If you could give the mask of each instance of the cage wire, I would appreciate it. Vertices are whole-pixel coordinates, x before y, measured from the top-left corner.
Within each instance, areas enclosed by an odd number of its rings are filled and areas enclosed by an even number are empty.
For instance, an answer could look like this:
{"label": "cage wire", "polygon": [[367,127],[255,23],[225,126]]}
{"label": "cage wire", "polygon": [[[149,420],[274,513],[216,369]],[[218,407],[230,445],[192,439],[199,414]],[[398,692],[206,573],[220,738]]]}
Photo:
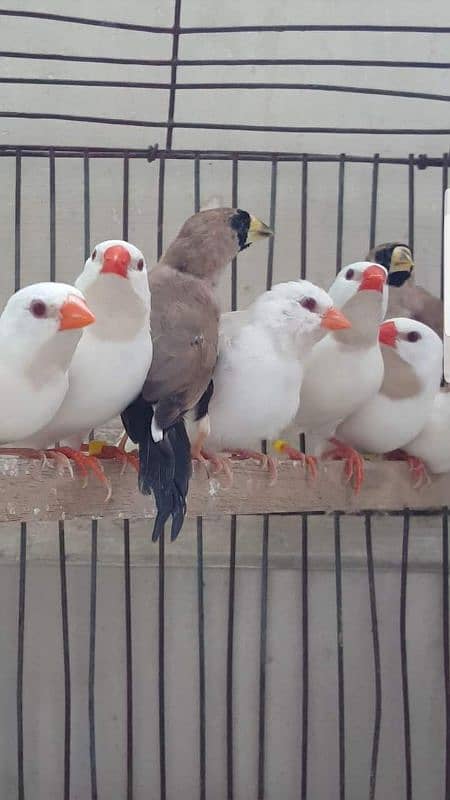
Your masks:
{"label": "cage wire", "polygon": [[[91,251],[91,166],[106,158],[122,165],[122,237],[128,240],[130,219],[130,164],[150,164],[152,178],[157,175],[156,253],[159,258],[163,251],[166,216],[167,164],[174,160],[192,164],[194,209],[200,209],[202,164],[229,162],[231,169],[231,204],[239,206],[241,166],[247,162],[269,165],[270,226],[276,229],[277,185],[280,164],[298,165],[301,184],[292,189],[300,194],[300,226],[299,277],[315,279],[308,269],[309,171],[312,164],[338,165],[336,271],[342,267],[346,178],[348,165],[365,165],[371,168],[370,207],[368,211],[368,248],[376,244],[380,166],[401,167],[407,196],[409,246],[415,245],[415,178],[417,170],[440,170],[443,195],[448,183],[448,153],[441,157],[410,154],[397,156],[313,153],[261,150],[180,150],[172,147],[175,129],[326,134],[450,135],[450,128],[293,126],[178,120],[175,115],[177,93],[187,90],[266,89],[282,92],[288,85],[282,82],[186,83],[178,81],[178,66],[241,66],[245,69],[252,66],[309,65],[449,69],[450,63],[361,59],[179,58],[180,37],[194,34],[335,31],[450,34],[450,27],[403,25],[246,25],[207,27],[182,27],[181,0],[175,0],[173,24],[167,27],[144,25],[39,12],[0,9],[0,15],[154,34],[171,37],[171,57],[166,59],[136,59],[51,53],[2,51],[2,58],[76,62],[170,67],[170,81],[164,83],[38,78],[0,77],[0,84],[84,86],[165,89],[168,94],[167,118],[163,121],[42,112],[0,110],[0,118],[76,121],[85,125],[118,125],[160,129],[159,145],[141,148],[0,144],[0,156],[15,163],[14,214],[14,288],[19,288],[22,280],[23,196],[23,165],[30,159],[44,159],[49,165],[49,278],[57,279],[56,239],[58,204],[56,180],[59,159],[74,159],[82,163],[84,255]],[[226,678],[222,701],[225,705],[224,792],[213,790],[208,785],[207,694],[207,649],[217,647],[213,631],[204,627],[207,604],[204,518],[196,518],[198,713],[198,796],[202,799],[226,796],[228,800],[245,796],[236,789],[236,744],[235,657],[237,616],[238,516],[230,516],[227,564]],[[312,514],[302,513],[296,517],[301,606],[296,612],[300,635],[298,662],[302,685],[299,698],[298,779],[295,796],[305,800],[311,797],[309,785],[311,750],[310,705],[310,677],[316,666],[311,660],[310,555]],[[271,799],[267,789],[267,684],[270,593],[270,536],[280,516],[267,513],[262,515],[259,560],[260,599],[258,661],[249,665],[258,684],[256,724],[257,752],[256,784],[247,796]],[[383,704],[380,633],[372,527],[379,515],[370,511],[362,513],[371,629],[373,669],[366,677],[366,691],[372,695],[373,714],[369,766],[364,789],[358,796],[373,800],[377,795]],[[408,593],[410,534],[414,513],[406,509],[392,515],[403,519],[398,607],[391,609],[398,617],[398,643],[401,661],[403,781],[402,797],[420,799],[414,788],[410,690],[408,680],[408,642],[407,611],[415,601]],[[344,639],[342,534],[349,516],[336,509],[333,518],[336,625],[336,639],[328,645],[337,649],[336,687],[338,760],[334,797],[351,798],[346,771],[352,744],[346,735],[346,691]],[[126,666],[126,721],[123,746],[126,757],[126,785],[122,794],[129,800],[136,796],[135,755],[135,727],[134,644],[132,597],[133,574],[131,556],[133,531],[127,518],[122,523],[123,551],[123,589]],[[96,672],[98,539],[104,523],[91,521],[88,681],[88,716],[90,795],[93,800],[103,794],[98,777],[96,744],[102,735],[96,719]],[[64,681],[63,787],[60,796],[71,798],[72,715],[74,699],[71,679],[70,614],[67,579],[66,526],[62,519],[58,524],[60,595]],[[163,536],[158,545],[158,702],[154,722],[158,727],[159,797],[165,800],[168,793],[166,659],[166,601],[167,555]],[[33,796],[33,787],[25,785],[27,751],[24,747],[24,678],[28,532],[26,523],[20,523],[17,664],[17,793],[20,800]],[[442,634],[442,701],[444,708],[442,796],[450,798],[450,710],[448,508],[432,515],[441,525],[441,600]],[[291,83],[289,87],[298,90],[414,98],[448,104],[450,95],[353,86]],[[269,241],[265,285],[270,289],[274,275],[274,240]],[[231,268],[230,307],[238,308],[237,260]],[[443,289],[443,255],[441,259],[441,297]]]}

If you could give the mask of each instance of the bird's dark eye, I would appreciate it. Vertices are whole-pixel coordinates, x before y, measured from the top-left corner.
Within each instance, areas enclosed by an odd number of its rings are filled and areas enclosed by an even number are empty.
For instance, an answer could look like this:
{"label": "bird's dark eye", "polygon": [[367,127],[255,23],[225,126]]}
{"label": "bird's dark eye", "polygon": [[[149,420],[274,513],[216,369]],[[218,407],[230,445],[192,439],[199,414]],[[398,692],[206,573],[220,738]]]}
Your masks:
{"label": "bird's dark eye", "polygon": [[304,297],[300,302],[301,305],[305,308],[311,312],[315,311],[317,307],[317,302],[314,298],[310,297]]}
{"label": "bird's dark eye", "polygon": [[137,265],[137,269],[138,271],[142,271],[144,268],[144,258],[143,260],[142,258],[138,260]]}
{"label": "bird's dark eye", "polygon": [[39,318],[43,318],[47,316],[47,307],[45,303],[40,300],[33,300],[30,306],[30,310],[34,317]]}
{"label": "bird's dark eye", "polygon": [[92,260],[95,260],[97,255],[97,251],[95,248],[94,250],[91,257]]}
{"label": "bird's dark eye", "polygon": [[421,339],[421,335],[418,331],[412,331],[407,334],[407,340],[410,342],[416,342]]}
{"label": "bird's dark eye", "polygon": [[354,277],[354,269],[348,269],[346,273],[345,274],[345,278],[348,280],[352,280]]}

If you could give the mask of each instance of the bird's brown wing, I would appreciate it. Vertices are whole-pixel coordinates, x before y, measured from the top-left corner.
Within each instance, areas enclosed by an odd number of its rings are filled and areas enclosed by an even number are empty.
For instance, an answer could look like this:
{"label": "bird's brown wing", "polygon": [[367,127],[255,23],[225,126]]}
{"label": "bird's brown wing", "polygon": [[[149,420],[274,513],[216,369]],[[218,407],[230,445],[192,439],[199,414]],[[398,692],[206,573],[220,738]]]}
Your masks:
{"label": "bird's brown wing", "polygon": [[409,296],[411,311],[411,316],[415,319],[429,326],[442,338],[443,336],[443,301],[420,286],[411,287]]}
{"label": "bird's brown wing", "polygon": [[151,322],[153,346],[153,357],[152,364],[142,391],[144,399],[156,405],[156,421],[163,429],[174,423],[182,414],[195,405],[209,384],[217,357],[219,312],[211,291],[205,283],[190,275],[181,273],[165,265],[159,265],[150,275],[151,305]]}

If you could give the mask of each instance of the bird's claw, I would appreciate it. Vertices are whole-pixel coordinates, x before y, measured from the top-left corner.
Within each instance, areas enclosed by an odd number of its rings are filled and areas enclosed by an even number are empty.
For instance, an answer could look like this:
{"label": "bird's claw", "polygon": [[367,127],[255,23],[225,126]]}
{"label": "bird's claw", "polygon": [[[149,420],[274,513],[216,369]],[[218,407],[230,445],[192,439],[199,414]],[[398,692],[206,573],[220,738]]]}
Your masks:
{"label": "bird's claw", "polygon": [[61,454],[71,461],[75,463],[83,479],[83,488],[86,488],[88,483],[88,474],[90,470],[102,484],[106,487],[107,491],[105,502],[109,501],[112,495],[112,489],[110,481],[105,475],[104,470],[97,457],[71,448],[62,446],[63,447],[53,448],[47,451],[47,454],[56,458],[53,454],[59,455]]}
{"label": "bird's claw", "polygon": [[353,482],[353,486],[355,494],[359,493],[364,480],[364,460],[360,454],[353,448],[334,438],[329,440],[333,447],[322,455],[322,459],[344,460],[345,464],[344,467],[346,483]]}
{"label": "bird's claw", "polygon": [[272,485],[276,482],[278,473],[277,468],[277,461],[272,457],[262,452],[246,449],[230,449],[225,450],[229,454],[231,459],[239,460],[247,460],[251,459],[260,464],[262,468],[268,471],[270,479],[270,485]]}
{"label": "bird's claw", "polygon": [[87,449],[88,455],[97,458],[117,460],[122,465],[121,476],[123,475],[128,464],[137,471],[139,471],[139,458],[136,451],[132,452],[125,451],[120,445],[112,445],[106,442],[99,440],[93,440],[87,445],[83,445],[82,450]]}
{"label": "bird's claw", "polygon": [[[200,448],[193,447],[191,450],[191,458],[197,461],[203,465],[206,471],[208,479],[215,475],[224,474],[228,482],[229,486],[231,486],[233,482],[233,474],[229,464],[229,458],[226,456],[221,456],[213,452]],[[209,465],[210,464],[215,468],[211,476]]]}
{"label": "bird's claw", "polygon": [[306,454],[295,448],[290,446],[285,440],[277,439],[273,444],[274,449],[278,452],[286,455],[289,460],[300,462],[305,469],[307,475],[314,481],[318,478],[318,465],[317,458],[311,455]]}
{"label": "bird's claw", "polygon": [[431,479],[424,463],[420,458],[413,456],[400,449],[385,454],[384,459],[391,461],[404,461],[408,464],[413,482],[413,488],[416,489],[422,488],[425,484],[430,485],[431,483]]}

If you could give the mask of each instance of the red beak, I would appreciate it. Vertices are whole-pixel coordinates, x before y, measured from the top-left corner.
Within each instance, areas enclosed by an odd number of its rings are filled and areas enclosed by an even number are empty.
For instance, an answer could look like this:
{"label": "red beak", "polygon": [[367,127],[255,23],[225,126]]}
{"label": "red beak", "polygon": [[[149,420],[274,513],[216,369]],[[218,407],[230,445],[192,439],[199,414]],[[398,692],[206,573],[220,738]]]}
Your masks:
{"label": "red beak", "polygon": [[84,300],[75,295],[70,295],[62,305],[60,311],[60,320],[59,331],[82,328],[95,322],[95,317],[88,307]]}
{"label": "red beak", "polygon": [[397,337],[398,333],[394,322],[390,321],[382,323],[379,329],[379,341],[380,343],[390,347],[396,347]]}
{"label": "red beak", "polygon": [[115,245],[108,248],[104,253],[103,264],[101,271],[104,274],[114,274],[123,278],[127,278],[128,274],[128,267],[131,261],[131,256],[127,249],[121,245]]}
{"label": "red beak", "polygon": [[346,318],[342,312],[334,307],[330,307],[325,313],[322,318],[321,325],[323,327],[330,330],[335,330],[351,328],[352,327],[350,321]]}
{"label": "red beak", "polygon": [[380,266],[372,265],[365,269],[361,282],[358,288],[358,291],[370,290],[382,292],[387,278],[385,271]]}

